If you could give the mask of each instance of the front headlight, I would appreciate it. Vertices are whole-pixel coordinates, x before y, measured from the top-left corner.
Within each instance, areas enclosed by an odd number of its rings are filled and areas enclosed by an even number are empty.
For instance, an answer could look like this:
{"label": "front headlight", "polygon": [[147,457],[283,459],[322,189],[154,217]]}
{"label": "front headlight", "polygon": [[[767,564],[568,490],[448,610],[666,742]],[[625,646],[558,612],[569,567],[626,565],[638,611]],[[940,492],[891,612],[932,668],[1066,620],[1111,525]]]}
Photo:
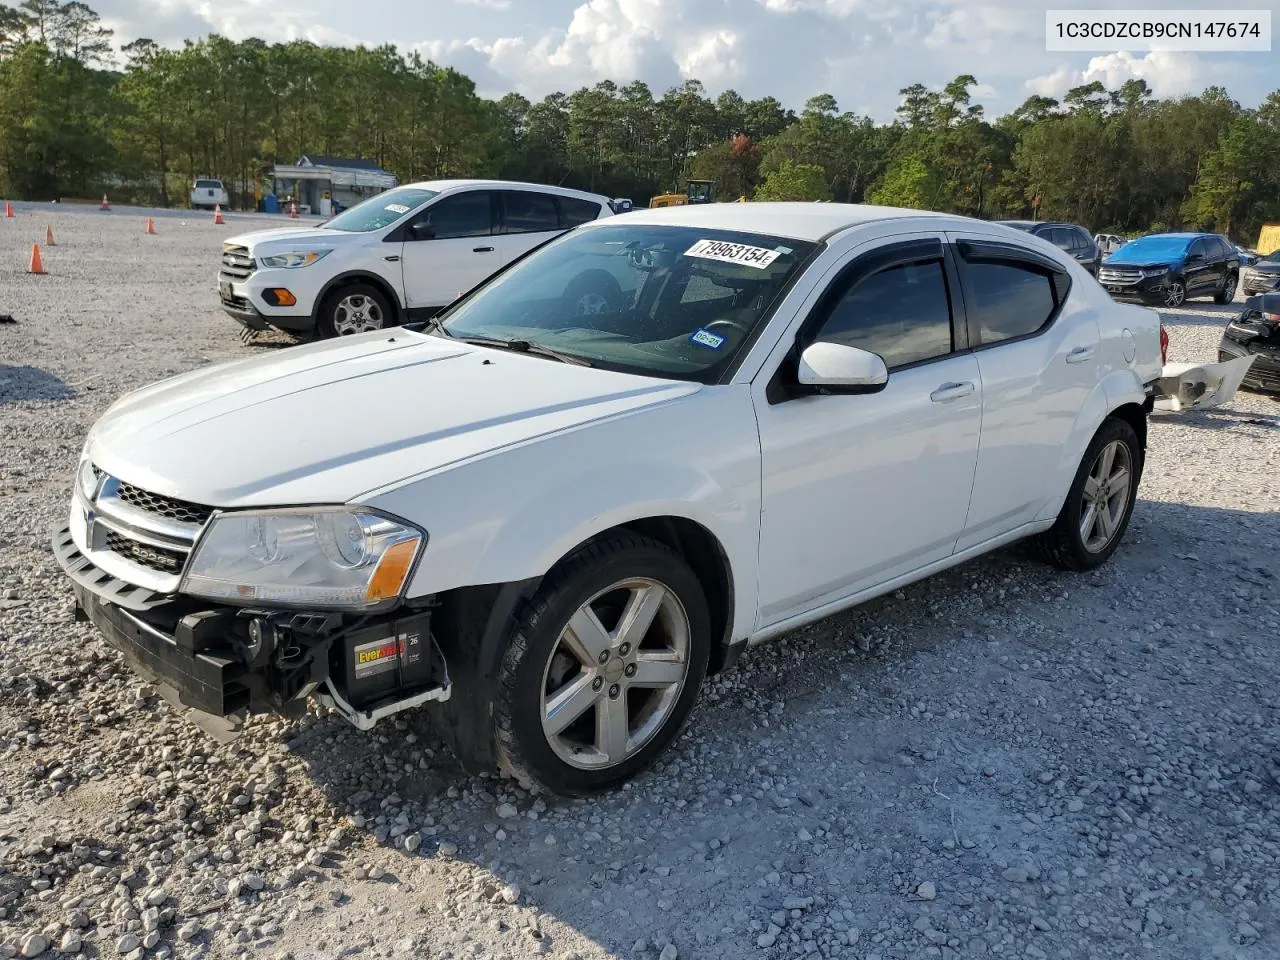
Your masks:
{"label": "front headlight", "polygon": [[399,598],[426,538],[421,531],[367,510],[343,508],[300,508],[268,511],[239,511],[217,515],[198,543],[180,589],[187,594],[228,601],[359,610],[369,610],[389,605]]}
{"label": "front headlight", "polygon": [[1155,267],[1153,268],[1145,268],[1140,271],[1143,278],[1152,278],[1166,275],[1170,271],[1165,267]]}
{"label": "front headlight", "polygon": [[92,504],[101,478],[101,474],[88,458],[82,455],[77,472],[77,486],[83,500],[88,504]]}
{"label": "front headlight", "polygon": [[332,251],[327,249],[306,251],[290,252],[262,257],[261,262],[264,267],[285,268],[298,268],[308,266],[318,261]]}

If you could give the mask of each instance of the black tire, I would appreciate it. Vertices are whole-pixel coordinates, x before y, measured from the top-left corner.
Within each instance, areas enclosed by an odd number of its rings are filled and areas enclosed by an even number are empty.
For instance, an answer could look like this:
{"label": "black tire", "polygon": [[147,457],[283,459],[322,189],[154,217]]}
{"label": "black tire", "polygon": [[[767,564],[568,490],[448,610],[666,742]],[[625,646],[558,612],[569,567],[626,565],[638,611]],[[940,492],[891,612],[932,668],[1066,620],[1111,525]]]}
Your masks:
{"label": "black tire", "polygon": [[[1044,560],[1066,570],[1083,571],[1094,569],[1107,561],[1119,546],[1131,518],[1144,463],[1143,451],[1133,427],[1123,420],[1113,417],[1104,421],[1088,447],[1054,526],[1031,540],[1032,549]],[[1085,509],[1085,487],[1103,449],[1117,440],[1127,447],[1130,465],[1127,497],[1120,520],[1106,545],[1100,549],[1089,549],[1080,529]]]}
{"label": "black tire", "polygon": [[1214,303],[1221,305],[1225,305],[1230,303],[1234,300],[1238,285],[1238,274],[1233,272],[1229,272],[1224,279],[1222,287],[1214,296]]}
{"label": "black tire", "polygon": [[367,298],[376,309],[381,324],[368,329],[385,329],[396,324],[394,310],[383,292],[371,284],[358,282],[342,285],[329,292],[322,303],[317,316],[317,329],[321,337],[326,338],[344,335],[349,331],[343,329],[346,325],[343,319],[350,298]]}
{"label": "black tire", "polygon": [[617,312],[621,307],[623,295],[620,285],[615,277],[603,270],[593,269],[584,272],[573,279],[566,289],[563,298],[564,309],[570,316],[593,315]]}
{"label": "black tire", "polygon": [[[586,796],[615,788],[653,763],[679,733],[693,708],[708,665],[711,641],[710,614],[702,587],[692,569],[677,553],[657,541],[627,532],[617,532],[589,542],[564,560],[548,575],[513,632],[501,660],[494,702],[495,746],[501,766],[519,780],[563,796]],[[568,621],[590,599],[620,581],[640,577],[658,582],[677,598],[688,621],[687,669],[682,684],[661,726],[625,760],[611,766],[585,770],[560,758],[543,730],[543,694],[549,669]],[[589,707],[594,722],[596,707]]]}

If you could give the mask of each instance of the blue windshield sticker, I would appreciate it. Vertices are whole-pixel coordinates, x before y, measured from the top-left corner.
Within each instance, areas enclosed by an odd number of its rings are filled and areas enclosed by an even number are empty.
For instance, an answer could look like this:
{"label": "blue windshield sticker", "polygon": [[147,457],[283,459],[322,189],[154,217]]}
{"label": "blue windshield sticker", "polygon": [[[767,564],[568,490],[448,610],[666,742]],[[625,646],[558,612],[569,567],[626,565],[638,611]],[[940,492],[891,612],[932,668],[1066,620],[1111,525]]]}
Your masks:
{"label": "blue windshield sticker", "polygon": [[722,337],[704,329],[699,329],[690,336],[689,342],[697,344],[715,350],[719,350],[724,343],[726,338]]}

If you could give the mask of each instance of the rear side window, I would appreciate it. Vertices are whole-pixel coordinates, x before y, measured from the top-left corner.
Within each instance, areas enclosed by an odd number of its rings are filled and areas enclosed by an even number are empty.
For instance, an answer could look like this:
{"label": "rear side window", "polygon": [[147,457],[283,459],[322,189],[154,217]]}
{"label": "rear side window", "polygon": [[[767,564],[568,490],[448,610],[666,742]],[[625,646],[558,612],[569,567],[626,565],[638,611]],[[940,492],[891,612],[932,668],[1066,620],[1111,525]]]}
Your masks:
{"label": "rear side window", "polygon": [[821,325],[815,340],[857,347],[879,355],[890,369],[945,356],[953,350],[950,302],[942,260],[929,260],[893,266],[860,280],[840,298]]}
{"label": "rear side window", "polygon": [[505,191],[503,195],[503,234],[550,232],[560,230],[560,215],[556,205],[556,199],[549,195],[530,192]]}
{"label": "rear side window", "polygon": [[1051,320],[1059,304],[1058,296],[1050,273],[1029,264],[1008,261],[1004,262],[971,262],[964,265],[964,278],[967,310],[971,328],[977,331],[979,345],[987,345],[1031,335],[1037,332]]}
{"label": "rear side window", "polygon": [[1063,250],[1072,250],[1076,243],[1075,238],[1072,231],[1067,228],[1059,227],[1053,227],[1042,232],[1041,236],[1048,240],[1053,244]]}
{"label": "rear side window", "polygon": [[571,228],[598,218],[601,208],[601,204],[572,197],[557,197],[560,210],[560,226],[565,229]]}
{"label": "rear side window", "polygon": [[1083,230],[1079,228],[1073,228],[1073,232],[1075,239],[1075,249],[1079,251],[1089,251],[1094,245],[1092,238]]}
{"label": "rear side window", "polygon": [[1226,259],[1236,258],[1238,255],[1232,246],[1221,238],[1215,238],[1215,242],[1218,249],[1217,256]]}

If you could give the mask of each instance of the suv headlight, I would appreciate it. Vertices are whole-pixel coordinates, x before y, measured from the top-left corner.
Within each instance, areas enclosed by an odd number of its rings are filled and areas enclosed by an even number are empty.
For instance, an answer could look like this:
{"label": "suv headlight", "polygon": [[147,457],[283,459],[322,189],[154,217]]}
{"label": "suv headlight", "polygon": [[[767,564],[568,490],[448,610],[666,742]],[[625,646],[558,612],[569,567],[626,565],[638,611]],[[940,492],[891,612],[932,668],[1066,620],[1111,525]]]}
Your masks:
{"label": "suv headlight", "polygon": [[294,509],[237,511],[217,515],[200,539],[179,590],[200,597],[229,601],[369,611],[392,605],[401,596],[426,538],[422,531],[371,511],[357,508],[302,508]]}
{"label": "suv headlight", "polygon": [[298,268],[308,266],[320,260],[331,252],[327,249],[306,251],[289,252],[267,256],[260,258],[264,267],[285,268]]}
{"label": "suv headlight", "polygon": [[1142,277],[1147,278],[1152,278],[1166,275],[1169,271],[1167,267],[1154,267],[1152,268],[1145,268],[1140,271]]}

